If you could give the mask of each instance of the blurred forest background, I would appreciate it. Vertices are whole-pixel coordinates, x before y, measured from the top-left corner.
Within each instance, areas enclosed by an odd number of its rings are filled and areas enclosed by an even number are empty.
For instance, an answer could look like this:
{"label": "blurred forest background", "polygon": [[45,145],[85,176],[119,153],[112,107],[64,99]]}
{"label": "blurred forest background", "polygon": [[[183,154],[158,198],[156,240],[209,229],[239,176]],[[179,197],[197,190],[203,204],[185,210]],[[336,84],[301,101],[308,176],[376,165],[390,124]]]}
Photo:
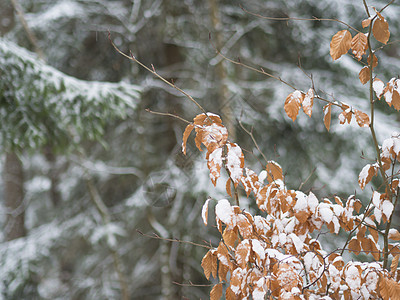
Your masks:
{"label": "blurred forest background", "polygon": [[[312,119],[303,114],[294,123],[284,114],[283,103],[291,90],[280,82],[223,60],[215,51],[216,47],[229,57],[278,76],[302,90],[308,90],[311,83],[305,73],[313,75],[316,90],[322,95],[348,103],[368,113],[367,88],[358,81],[360,63],[348,56],[334,63],[328,52],[331,35],[346,27],[336,22],[304,21],[273,21],[259,18],[242,10],[240,5],[253,12],[272,17],[338,18],[360,29],[365,13],[362,1],[294,0],[203,1],[127,0],[0,0],[0,136],[2,170],[0,216],[0,299],[207,299],[210,287],[196,285],[207,284],[200,263],[207,249],[187,243],[169,242],[164,239],[175,239],[202,244],[204,240],[218,243],[215,227],[203,227],[200,209],[207,198],[220,199],[227,197],[224,185],[212,187],[204,157],[195,148],[193,140],[189,139],[187,157],[181,153],[181,137],[186,124],[176,119],[147,113],[145,109],[173,113],[190,121],[200,111],[182,95],[116,52],[108,38],[108,30],[115,44],[127,54],[130,49],[137,58],[189,93],[208,111],[220,114],[230,133],[230,138],[244,147],[246,161],[255,170],[263,170],[262,157],[249,136],[240,125],[253,133],[265,156],[282,164],[289,187],[313,192],[320,197],[356,195],[365,202],[371,195],[370,191],[361,192],[357,183],[358,173],[374,154],[368,129],[339,125],[335,112],[329,134],[322,123],[322,103],[315,103]],[[400,47],[396,43],[382,49],[377,70],[383,82],[399,75]],[[400,116],[377,103],[376,128],[379,143],[399,127]],[[390,25],[391,40],[399,40],[400,5],[394,2],[384,13]],[[242,200],[248,210],[255,211],[255,202]],[[377,0],[367,4],[380,8],[388,2]],[[149,235],[156,234],[163,239],[153,239],[142,235],[136,230]],[[400,226],[398,217],[393,226]]]}

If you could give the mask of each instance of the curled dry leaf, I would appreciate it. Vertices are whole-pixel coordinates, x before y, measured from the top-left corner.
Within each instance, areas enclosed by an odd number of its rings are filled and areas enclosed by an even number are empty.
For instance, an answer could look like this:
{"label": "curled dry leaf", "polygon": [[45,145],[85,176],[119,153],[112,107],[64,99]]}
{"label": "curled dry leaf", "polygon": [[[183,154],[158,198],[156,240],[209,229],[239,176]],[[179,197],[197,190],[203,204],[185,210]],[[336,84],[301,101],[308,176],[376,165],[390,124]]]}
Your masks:
{"label": "curled dry leaf", "polygon": [[355,117],[357,124],[361,127],[369,127],[370,123],[369,116],[365,113],[361,111],[357,110],[355,110],[354,113],[355,113]]}
{"label": "curled dry leaf", "polygon": [[323,109],[324,113],[324,124],[327,130],[329,131],[330,127],[331,117],[331,109],[332,103],[328,103],[330,104],[325,105]]}
{"label": "curled dry leaf", "polygon": [[343,30],[338,32],[332,37],[332,39],[330,45],[330,54],[333,60],[335,60],[339,59],[342,55],[346,54],[351,47],[351,43],[352,39],[351,33],[347,30]]}
{"label": "curled dry leaf", "polygon": [[371,22],[371,18],[367,18],[369,19],[364,19],[362,22],[362,27],[364,28],[369,26]]}
{"label": "curled dry leaf", "polygon": [[219,283],[215,285],[210,292],[210,300],[219,300],[222,296],[223,289],[222,288],[222,283]]}
{"label": "curled dry leaf", "polygon": [[343,102],[341,107],[343,111],[339,114],[338,119],[339,117],[340,124],[344,124],[346,121],[349,125],[350,123],[352,118],[353,112],[351,108],[351,107],[346,104],[344,104]]}
{"label": "curled dry leaf", "polygon": [[209,201],[212,199],[208,198],[202,208],[202,216],[203,224],[204,222],[205,226],[207,226],[208,220],[208,211]]}
{"label": "curled dry leaf", "polygon": [[367,83],[370,79],[370,70],[368,66],[364,66],[359,73],[359,78],[361,83],[363,84]]}
{"label": "curled dry leaf", "polygon": [[292,93],[290,93],[287,97],[284,105],[284,109],[288,116],[294,121],[296,120],[301,104],[302,103],[304,98],[304,94],[300,91],[297,90]]}
{"label": "curled dry leaf", "polygon": [[267,177],[267,181],[270,183],[274,182],[276,180],[283,180],[283,172],[281,167],[277,162],[273,161],[268,161],[267,166],[266,164]]}
{"label": "curled dry leaf", "polygon": [[360,61],[362,57],[365,53],[368,48],[367,37],[365,34],[360,32],[356,35],[355,35],[351,41],[351,46],[352,52],[359,61]]}
{"label": "curled dry leaf", "polygon": [[372,29],[373,34],[375,38],[375,39],[384,44],[386,44],[389,39],[390,35],[389,28],[388,30],[389,25],[385,19],[381,14],[377,13],[378,17],[374,22]]}

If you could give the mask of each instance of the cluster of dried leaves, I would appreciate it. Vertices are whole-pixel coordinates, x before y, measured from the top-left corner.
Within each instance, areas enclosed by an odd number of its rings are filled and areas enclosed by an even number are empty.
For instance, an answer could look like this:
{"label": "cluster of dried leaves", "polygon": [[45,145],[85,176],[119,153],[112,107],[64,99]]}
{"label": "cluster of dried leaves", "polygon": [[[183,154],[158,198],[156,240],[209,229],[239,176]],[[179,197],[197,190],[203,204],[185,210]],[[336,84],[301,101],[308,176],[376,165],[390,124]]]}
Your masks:
{"label": "cluster of dried leaves", "polygon": [[[214,186],[221,175],[221,170],[225,169],[229,178],[226,183],[226,193],[232,197],[232,186],[237,199],[239,186],[248,197],[252,194],[262,214],[256,215],[240,208],[238,201],[235,206],[225,199],[219,200],[215,207],[215,221],[221,236],[220,244],[206,253],[201,264],[207,279],[213,277],[216,282],[210,293],[211,299],[220,299],[225,292],[225,299],[336,299],[343,297],[347,299],[398,299],[400,290],[398,266],[400,255],[400,233],[389,226],[398,197],[400,185],[396,163],[400,161],[400,134],[396,133],[383,142],[376,162],[365,166],[359,176],[359,184],[362,190],[379,172],[388,184],[382,193],[374,190],[370,202],[365,207],[353,194],[344,200],[336,196],[332,200],[325,198],[320,200],[311,192],[307,195],[301,191],[287,189],[282,169],[275,161],[268,161],[265,168],[259,174],[244,166],[244,156],[240,146],[228,140],[228,133],[219,116],[211,113],[204,113],[195,117],[183,134],[182,150],[186,154],[186,144],[190,133],[195,130],[195,144],[201,152],[203,144],[207,151],[206,157],[211,179]],[[391,79],[386,85],[379,79],[372,80],[372,72],[378,61],[370,47],[370,41],[365,33],[359,32],[353,38],[348,30],[341,30],[332,38],[330,54],[335,61],[350,50],[359,62],[370,48],[367,64],[360,72],[360,79],[363,84],[371,80],[371,93],[373,88],[378,99],[383,95],[388,104],[399,111],[400,107],[399,79]],[[301,107],[307,115],[311,117],[315,91],[310,88],[307,93],[296,90],[286,98],[284,108],[288,116],[294,121]],[[350,123],[353,115],[359,127],[371,127],[368,115],[343,103],[329,102],[324,108],[324,124],[329,131],[332,104],[343,109],[339,116],[340,124]],[[324,250],[320,242],[311,235],[315,231],[319,231],[324,226],[333,234],[338,234],[341,229],[349,234],[344,246],[331,252]],[[377,41],[386,44],[389,38],[388,24],[379,11],[362,22],[362,27],[370,30]],[[345,261],[342,256],[345,251],[367,255],[370,262]],[[207,226],[210,198],[203,206],[202,215],[203,221]],[[386,264],[389,256],[393,259],[389,268]]]}

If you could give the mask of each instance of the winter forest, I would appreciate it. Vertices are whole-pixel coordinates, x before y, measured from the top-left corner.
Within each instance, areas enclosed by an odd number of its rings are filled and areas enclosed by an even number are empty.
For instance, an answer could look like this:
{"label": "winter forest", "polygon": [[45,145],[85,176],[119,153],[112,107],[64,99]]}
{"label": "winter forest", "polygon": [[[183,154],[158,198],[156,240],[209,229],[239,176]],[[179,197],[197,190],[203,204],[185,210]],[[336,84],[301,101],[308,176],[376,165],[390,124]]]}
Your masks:
{"label": "winter forest", "polygon": [[0,0],[0,169],[0,299],[400,299],[400,204],[396,206],[400,191],[400,3],[395,0],[263,0],[180,0]]}

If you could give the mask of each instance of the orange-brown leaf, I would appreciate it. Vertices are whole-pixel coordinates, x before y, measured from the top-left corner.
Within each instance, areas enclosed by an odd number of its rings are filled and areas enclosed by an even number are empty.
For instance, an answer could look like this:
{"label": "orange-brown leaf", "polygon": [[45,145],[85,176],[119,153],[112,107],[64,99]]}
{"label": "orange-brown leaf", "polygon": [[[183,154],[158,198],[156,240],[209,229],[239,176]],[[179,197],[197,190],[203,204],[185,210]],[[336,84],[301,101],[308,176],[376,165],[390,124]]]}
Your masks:
{"label": "orange-brown leaf", "polygon": [[294,92],[289,94],[285,100],[284,109],[287,115],[294,121],[296,120],[301,104],[302,103],[304,98],[304,94],[297,90]]}
{"label": "orange-brown leaf", "polygon": [[349,31],[347,30],[344,30],[337,32],[332,38],[330,45],[330,54],[334,61],[338,59],[343,55],[347,53],[351,46],[351,43],[352,37]]}
{"label": "orange-brown leaf", "polygon": [[[373,55],[372,68],[375,68],[378,64],[378,60],[376,56],[375,55],[374,53]],[[371,62],[371,56],[369,55],[367,59],[367,62],[369,66]]]}
{"label": "orange-brown leaf", "polygon": [[223,238],[223,239],[228,246],[234,247],[236,241],[238,237],[237,229],[230,229],[227,227],[224,231],[222,236]]}
{"label": "orange-brown leaf", "polygon": [[277,162],[273,161],[268,161],[267,166],[266,164],[267,177],[267,181],[270,183],[276,180],[283,180],[283,172],[281,167]]}
{"label": "orange-brown leaf", "polygon": [[399,111],[400,109],[400,95],[398,91],[396,90],[394,90],[392,97],[392,101],[391,103],[396,110]]}
{"label": "orange-brown leaf", "polygon": [[369,67],[365,66],[364,66],[359,73],[359,78],[361,83],[363,84],[367,83],[370,79],[370,71]]}
{"label": "orange-brown leaf", "polygon": [[219,300],[222,296],[222,283],[217,283],[212,289],[210,293],[210,300]]}
{"label": "orange-brown leaf", "polygon": [[324,124],[327,130],[329,131],[330,127],[331,117],[331,109],[332,103],[328,103],[330,104],[325,105],[323,109],[324,113]]}
{"label": "orange-brown leaf", "polygon": [[208,152],[206,157],[207,161],[207,165],[209,169],[210,173],[210,178],[215,187],[217,180],[220,176],[220,172],[222,164],[222,148],[216,148],[215,150],[210,153],[211,152]]}
{"label": "orange-brown leaf", "polygon": [[368,19],[364,19],[362,22],[362,27],[364,28],[369,26],[371,22],[371,20],[369,17]]}
{"label": "orange-brown leaf", "polygon": [[361,251],[361,247],[360,243],[356,238],[352,238],[349,243],[349,245],[348,247],[350,252],[354,252],[357,255],[359,255]]}
{"label": "orange-brown leaf", "polygon": [[351,47],[352,51],[356,58],[360,61],[362,57],[362,55],[364,55],[368,46],[367,41],[368,41],[366,36],[365,34],[360,32],[356,35],[355,35],[351,41]]}
{"label": "orange-brown leaf", "polygon": [[240,214],[237,217],[237,226],[239,230],[239,231],[243,238],[248,239],[252,237],[253,232],[253,228],[251,223],[250,222],[244,215]]}
{"label": "orange-brown leaf", "polygon": [[355,118],[357,122],[357,124],[361,127],[369,127],[370,123],[369,116],[365,113],[362,112],[358,110],[355,110]]}
{"label": "orange-brown leaf", "polygon": [[249,261],[251,249],[251,244],[250,246],[249,240],[243,240],[237,247],[235,253],[235,257],[236,261],[241,268],[244,269],[246,265]]}
{"label": "orange-brown leaf", "polygon": [[182,152],[186,155],[186,146],[187,140],[190,134],[194,128],[194,126],[191,122],[185,129],[184,133],[183,134],[182,148]]}
{"label": "orange-brown leaf", "polygon": [[232,198],[231,183],[232,181],[229,177],[226,183],[226,191],[228,195]]}
{"label": "orange-brown leaf", "polygon": [[312,113],[313,102],[314,96],[314,91],[311,87],[306,94],[303,100],[302,105],[302,106],[304,113],[310,117],[311,117]]}
{"label": "orange-brown leaf", "polygon": [[211,198],[208,198],[202,208],[202,218],[205,225],[206,226],[207,226],[208,220],[208,207],[210,199]]}
{"label": "orange-brown leaf", "polygon": [[343,110],[341,114],[339,114],[338,119],[339,117],[340,124],[344,124],[346,121],[349,125],[350,124],[352,117],[353,113],[350,107],[347,105],[343,103],[342,102],[342,107],[341,105],[342,110]]}
{"label": "orange-brown leaf", "polygon": [[397,269],[397,267],[399,262],[400,254],[398,254],[393,258],[390,269],[391,272],[390,272],[392,276],[394,276]]}
{"label": "orange-brown leaf", "polygon": [[386,44],[389,39],[390,35],[389,29],[388,28],[388,24],[386,20],[382,17],[383,18],[377,18],[374,23],[372,29],[373,34],[375,38],[375,39],[384,44]]}
{"label": "orange-brown leaf", "polygon": [[368,165],[364,166],[359,175],[359,179],[358,180],[360,188],[363,189],[365,188],[366,184],[368,184],[377,173],[377,166],[372,164],[366,164]]}
{"label": "orange-brown leaf", "polygon": [[211,250],[209,250],[203,258],[201,264],[202,267],[204,271],[205,277],[206,275],[207,280],[209,280],[212,269],[212,257]]}
{"label": "orange-brown leaf", "polygon": [[392,229],[394,228],[390,229],[388,236],[389,239],[399,241],[400,239],[400,234],[398,230],[396,229]]}

